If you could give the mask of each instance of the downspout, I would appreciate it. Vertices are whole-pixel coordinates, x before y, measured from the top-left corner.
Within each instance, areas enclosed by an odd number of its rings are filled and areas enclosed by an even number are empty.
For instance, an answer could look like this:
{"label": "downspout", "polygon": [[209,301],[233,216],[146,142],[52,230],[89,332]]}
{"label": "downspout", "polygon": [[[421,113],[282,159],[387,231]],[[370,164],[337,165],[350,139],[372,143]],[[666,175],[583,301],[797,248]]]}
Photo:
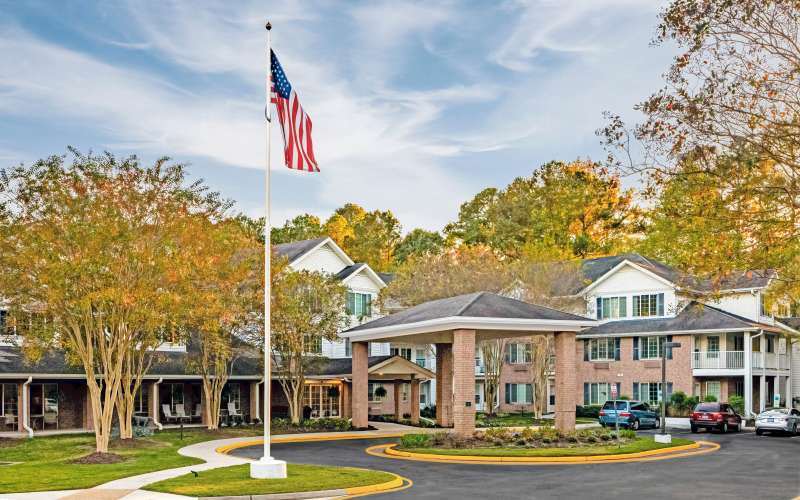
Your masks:
{"label": "downspout", "polygon": [[[160,397],[158,398],[154,398],[153,404],[154,406],[154,412],[153,421],[159,431],[163,430],[163,425],[159,421],[159,401]],[[160,377],[154,384],[155,389],[153,393],[158,393],[158,386],[163,382],[163,377]]]}
{"label": "downspout", "polygon": [[23,427],[27,432],[29,438],[33,438],[34,434],[33,429],[29,425],[29,419],[28,415],[29,409],[29,385],[32,381],[32,376],[29,376],[27,380],[23,384],[23,401],[22,408],[24,415],[22,415],[22,421]]}

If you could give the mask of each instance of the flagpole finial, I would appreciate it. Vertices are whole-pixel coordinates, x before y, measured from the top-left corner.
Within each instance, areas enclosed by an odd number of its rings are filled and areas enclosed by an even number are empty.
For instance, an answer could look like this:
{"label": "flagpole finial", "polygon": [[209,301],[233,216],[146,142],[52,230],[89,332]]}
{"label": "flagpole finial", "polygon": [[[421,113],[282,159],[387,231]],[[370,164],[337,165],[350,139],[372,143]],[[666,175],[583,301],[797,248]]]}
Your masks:
{"label": "flagpole finial", "polygon": [[270,22],[268,20],[265,27],[267,31],[271,30],[272,26]]}

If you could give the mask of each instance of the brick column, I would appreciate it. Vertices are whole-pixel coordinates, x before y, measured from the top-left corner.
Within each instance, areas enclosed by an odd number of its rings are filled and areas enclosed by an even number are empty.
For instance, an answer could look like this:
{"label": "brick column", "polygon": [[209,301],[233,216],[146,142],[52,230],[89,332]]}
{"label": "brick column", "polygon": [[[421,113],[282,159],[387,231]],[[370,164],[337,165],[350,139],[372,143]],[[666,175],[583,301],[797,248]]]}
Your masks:
{"label": "brick column", "polygon": [[439,426],[444,427],[451,427],[453,424],[453,353],[451,344],[437,343],[436,348],[436,421]]}
{"label": "brick column", "polygon": [[400,418],[402,417],[401,406],[401,387],[404,381],[400,380],[394,380],[394,416],[395,420],[399,422]]}
{"label": "brick column", "polygon": [[576,353],[575,349],[576,337],[576,332],[555,332],[555,381],[556,391],[555,420],[556,428],[563,432],[575,430],[576,392],[576,383],[575,379],[576,367]]}
{"label": "brick column", "polygon": [[368,348],[369,344],[366,342],[352,342],[352,349],[352,425],[356,428],[364,428],[368,427]]}
{"label": "brick column", "polygon": [[453,413],[454,433],[463,436],[470,436],[474,433],[475,427],[475,330],[454,330],[453,335],[454,339],[452,351],[453,373]]}
{"label": "brick column", "polygon": [[349,383],[346,382],[341,384],[340,388],[341,390],[340,399],[341,417],[346,419],[351,417],[351,391]]}
{"label": "brick column", "polygon": [[420,415],[420,381],[417,379],[413,379],[411,382],[410,395],[410,418],[411,422],[415,424],[419,423]]}

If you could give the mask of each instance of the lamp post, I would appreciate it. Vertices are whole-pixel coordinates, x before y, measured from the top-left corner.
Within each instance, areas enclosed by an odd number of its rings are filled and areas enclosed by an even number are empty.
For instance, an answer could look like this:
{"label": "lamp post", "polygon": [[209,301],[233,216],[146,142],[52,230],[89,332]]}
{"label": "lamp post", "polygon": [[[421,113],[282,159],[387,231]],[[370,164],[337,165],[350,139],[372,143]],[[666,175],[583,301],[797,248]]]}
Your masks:
{"label": "lamp post", "polygon": [[666,361],[668,352],[671,352],[671,349],[681,347],[681,344],[677,342],[669,342],[665,339],[663,346],[663,350],[661,358],[661,372],[662,378],[661,385],[661,430],[660,434],[656,434],[655,438],[656,442],[665,443],[671,443],[671,435],[666,433],[666,402],[667,393],[666,370]]}

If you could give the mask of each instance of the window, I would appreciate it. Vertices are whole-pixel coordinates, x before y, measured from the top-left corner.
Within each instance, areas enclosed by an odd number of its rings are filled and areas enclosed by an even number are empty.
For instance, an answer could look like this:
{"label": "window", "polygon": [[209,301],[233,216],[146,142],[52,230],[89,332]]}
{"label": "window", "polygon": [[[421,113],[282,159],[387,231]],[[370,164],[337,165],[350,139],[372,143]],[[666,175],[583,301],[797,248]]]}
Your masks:
{"label": "window", "polygon": [[721,385],[719,381],[706,381],[706,392],[705,397],[714,396],[719,402],[721,395]]}
{"label": "window", "polygon": [[395,356],[400,356],[408,360],[411,360],[412,349],[407,347],[390,347],[390,355]]}
{"label": "window", "polygon": [[421,390],[420,393],[419,397],[420,401],[419,400],[420,405],[426,405],[426,394],[425,392]]}
{"label": "window", "polygon": [[643,337],[639,339],[640,351],[640,359],[660,359],[664,350],[664,337]]}
{"label": "window", "polygon": [[345,356],[347,357],[351,357],[352,355],[352,345],[351,341],[349,338],[345,339]]}
{"label": "window", "polygon": [[305,353],[312,354],[322,354],[322,337],[315,335],[308,335],[304,335],[304,343]]}
{"label": "window", "polygon": [[416,356],[415,361],[419,366],[424,367],[426,366],[426,353],[424,349],[416,349]]}
{"label": "window", "polygon": [[523,364],[531,362],[532,347],[530,343],[511,343],[506,346],[506,361],[512,364]]}
{"label": "window", "polygon": [[519,384],[505,383],[505,400],[506,404],[532,404],[532,384]]}
{"label": "window", "polygon": [[589,359],[592,361],[608,361],[615,360],[616,356],[616,343],[614,338],[602,338],[598,339],[591,339],[589,344],[590,348],[590,354]]}
{"label": "window", "polygon": [[223,389],[221,401],[222,401],[222,409],[228,410],[228,403],[233,403],[234,407],[237,412],[241,409],[241,388],[239,383],[227,383]]}
{"label": "window", "polygon": [[403,383],[402,383],[400,388],[401,400],[402,402],[406,402],[408,401],[409,393],[409,384]]}
{"label": "window", "polygon": [[174,383],[170,384],[167,384],[168,388],[167,394],[169,399],[168,403],[173,414],[176,410],[176,405],[180,404],[183,405],[184,403],[184,394],[183,390],[184,388],[182,383]]}
{"label": "window", "polygon": [[766,298],[764,294],[763,293],[759,293],[760,315],[763,316],[768,316],[767,306],[766,302]]}
{"label": "window", "polygon": [[771,335],[766,335],[766,341],[767,343],[766,348],[766,352],[770,353],[774,353],[775,351],[775,337]]}
{"label": "window", "polygon": [[144,416],[148,415],[148,391],[146,390],[140,385],[140,386],[135,396],[134,403],[134,414],[138,416]]}
{"label": "window", "polygon": [[623,318],[627,317],[627,297],[599,297],[596,299],[597,309],[597,319],[608,319]]}
{"label": "window", "polygon": [[380,383],[368,383],[368,402],[382,402],[385,396],[376,396],[375,391],[379,388],[384,386]]}
{"label": "window", "polygon": [[602,405],[610,398],[611,392],[609,383],[584,383],[584,405]]}
{"label": "window", "polygon": [[372,295],[367,293],[349,292],[347,294],[347,302],[346,307],[347,313],[359,318],[372,316],[371,306],[372,302]]}
{"label": "window", "polygon": [[305,386],[303,396],[303,405],[311,408],[311,414],[312,418],[339,417],[339,405],[340,393],[339,386],[334,384],[309,384]]}
{"label": "window", "polygon": [[633,296],[633,317],[641,317],[664,316],[664,296],[663,292],[658,294],[649,294]]}
{"label": "window", "polygon": [[719,358],[720,342],[720,338],[717,336],[709,336],[707,338],[708,348],[708,352],[707,356],[710,358]]}
{"label": "window", "polygon": [[[634,399],[646,402],[652,405],[657,406],[661,400],[661,382],[638,383],[634,382],[633,387]],[[667,399],[671,398],[672,390],[672,383],[667,381]]]}
{"label": "window", "polygon": [[4,384],[0,384],[0,416],[16,416],[17,414],[18,389],[17,384],[6,383]]}

